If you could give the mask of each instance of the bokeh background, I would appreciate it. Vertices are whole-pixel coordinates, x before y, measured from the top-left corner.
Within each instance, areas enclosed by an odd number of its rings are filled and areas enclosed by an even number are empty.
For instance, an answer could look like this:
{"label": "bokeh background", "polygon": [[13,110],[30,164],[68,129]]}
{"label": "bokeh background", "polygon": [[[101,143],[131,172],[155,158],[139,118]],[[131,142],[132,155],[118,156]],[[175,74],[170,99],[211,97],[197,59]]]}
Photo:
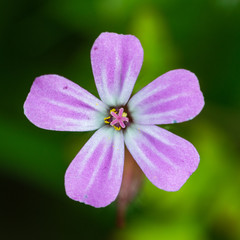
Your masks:
{"label": "bokeh background", "polygon": [[[0,122],[0,184],[1,188],[0,239],[123,239],[127,240],[156,239],[211,240],[211,239],[230,240],[240,239],[240,53],[240,0],[234,0],[108,0],[18,0],[0,0],[0,77],[1,81]],[[165,72],[177,68],[184,68],[193,71],[198,76],[206,104],[201,114],[191,121],[168,126],[169,130],[187,139],[195,145],[201,156],[200,166],[179,192],[170,193],[158,189],[146,179],[138,196],[128,209],[125,229],[116,228],[116,202],[103,209],[96,209],[71,200],[65,195],[64,184],[64,174],[68,165],[92,133],[77,133],[46,131],[33,126],[23,114],[23,104],[35,77],[43,74],[54,73],[67,77],[97,96],[97,92],[93,79],[90,62],[90,50],[93,43],[100,33],[106,31],[136,35],[144,48],[144,63],[135,88],[134,93]]]}

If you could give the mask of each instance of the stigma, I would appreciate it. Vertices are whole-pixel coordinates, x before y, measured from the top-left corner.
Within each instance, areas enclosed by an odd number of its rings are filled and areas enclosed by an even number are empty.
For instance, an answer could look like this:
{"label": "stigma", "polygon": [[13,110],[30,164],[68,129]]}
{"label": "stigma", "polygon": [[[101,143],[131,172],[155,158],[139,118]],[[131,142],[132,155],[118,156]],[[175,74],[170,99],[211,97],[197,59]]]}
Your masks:
{"label": "stigma", "polygon": [[110,116],[109,116],[103,119],[106,124],[110,124],[114,129],[118,131],[122,129],[123,128],[125,128],[127,123],[129,122],[129,118],[127,118],[127,113],[123,111],[125,110],[122,108],[121,107],[118,111],[114,108],[110,110]]}

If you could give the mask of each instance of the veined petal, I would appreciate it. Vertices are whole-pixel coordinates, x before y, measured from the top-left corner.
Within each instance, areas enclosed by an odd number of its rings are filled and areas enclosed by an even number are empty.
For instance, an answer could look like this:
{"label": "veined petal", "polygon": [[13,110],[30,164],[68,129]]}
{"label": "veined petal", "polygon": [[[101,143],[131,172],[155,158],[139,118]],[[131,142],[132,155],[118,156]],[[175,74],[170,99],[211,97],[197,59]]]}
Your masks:
{"label": "veined petal", "polygon": [[111,127],[106,126],[99,129],[84,146],[77,155],[68,168],[65,175],[65,186],[67,195],[74,200],[96,207],[104,207],[114,201],[118,194],[120,189],[122,179],[124,159],[124,141],[122,132],[117,131]]}
{"label": "veined petal", "polygon": [[128,104],[129,109],[135,122],[139,124],[167,124],[186,121],[191,119],[198,115],[202,109],[204,105],[204,99],[202,93],[200,89],[198,80],[196,76],[191,72],[183,69],[179,69],[170,71],[159,77],[155,80],[149,84],[137,93],[131,98]]}
{"label": "veined petal", "polygon": [[135,36],[131,35],[125,35],[105,32],[101,34],[96,40],[93,45],[91,52],[91,60],[93,73],[95,81],[98,91],[101,100],[110,106],[120,106],[126,104],[131,94],[136,80],[141,68],[143,60],[143,50],[140,42]]}
{"label": "veined petal", "polygon": [[142,125],[133,125],[133,124],[127,128],[125,134],[125,142],[129,151],[144,173],[153,184],[159,188],[168,191],[175,191],[179,190],[193,172],[197,169],[199,162],[199,156],[196,150],[192,144],[184,139],[168,131],[156,126]]}
{"label": "veined petal", "polygon": [[104,124],[104,115],[107,110],[107,106],[94,96],[87,91],[71,81],[63,77],[56,75],[44,75],[35,79],[30,91],[24,104],[24,113],[30,121],[38,127],[50,130],[69,131],[86,131],[98,129],[100,127]]}

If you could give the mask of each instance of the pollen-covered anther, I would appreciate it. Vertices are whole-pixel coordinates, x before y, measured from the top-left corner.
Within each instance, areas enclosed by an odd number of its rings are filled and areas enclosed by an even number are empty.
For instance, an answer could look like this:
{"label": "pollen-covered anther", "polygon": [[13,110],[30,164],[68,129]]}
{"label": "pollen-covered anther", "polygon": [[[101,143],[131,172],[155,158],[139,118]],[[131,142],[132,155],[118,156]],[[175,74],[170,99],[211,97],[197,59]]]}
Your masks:
{"label": "pollen-covered anther", "polygon": [[111,119],[110,125],[114,127],[117,131],[121,130],[121,128],[125,128],[126,127],[124,122],[128,122],[130,120],[126,117],[127,115],[127,113],[125,113],[123,108],[120,108],[117,114],[116,108],[115,110],[114,108],[110,110],[110,112],[111,116],[104,119],[105,123],[109,123],[110,119]]}
{"label": "pollen-covered anther", "polygon": [[111,120],[110,119],[111,117],[110,116],[105,118],[104,117],[104,122],[107,124],[109,124]]}

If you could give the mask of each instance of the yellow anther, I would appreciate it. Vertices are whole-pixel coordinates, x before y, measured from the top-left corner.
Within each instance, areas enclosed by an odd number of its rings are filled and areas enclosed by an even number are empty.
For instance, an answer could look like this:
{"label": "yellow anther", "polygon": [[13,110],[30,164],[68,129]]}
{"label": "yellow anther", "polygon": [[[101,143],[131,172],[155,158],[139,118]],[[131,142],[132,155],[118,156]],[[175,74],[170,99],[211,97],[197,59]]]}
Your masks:
{"label": "yellow anther", "polygon": [[125,117],[127,117],[127,113],[125,112],[123,112],[122,116]]}
{"label": "yellow anther", "polygon": [[113,110],[113,112],[117,113],[116,109],[114,108],[110,110],[110,114]]}
{"label": "yellow anther", "polygon": [[118,131],[122,130],[121,129],[120,125],[119,127],[117,127],[113,125],[114,129]]}
{"label": "yellow anther", "polygon": [[104,122],[108,124],[110,123],[108,119],[110,119],[110,115],[109,117],[104,118]]}

